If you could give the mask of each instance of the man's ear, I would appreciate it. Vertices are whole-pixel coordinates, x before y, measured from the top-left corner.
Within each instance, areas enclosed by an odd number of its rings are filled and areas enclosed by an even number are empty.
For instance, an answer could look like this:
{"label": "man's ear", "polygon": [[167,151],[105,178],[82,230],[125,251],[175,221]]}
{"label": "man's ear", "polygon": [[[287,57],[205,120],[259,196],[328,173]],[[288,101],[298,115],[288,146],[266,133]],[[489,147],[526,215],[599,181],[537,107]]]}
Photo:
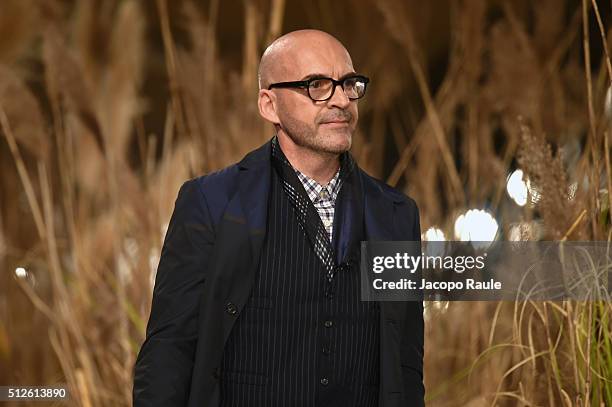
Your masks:
{"label": "man's ear", "polygon": [[266,120],[270,122],[275,125],[281,123],[276,112],[276,97],[271,90],[264,89],[260,89],[258,97],[258,106],[260,115]]}

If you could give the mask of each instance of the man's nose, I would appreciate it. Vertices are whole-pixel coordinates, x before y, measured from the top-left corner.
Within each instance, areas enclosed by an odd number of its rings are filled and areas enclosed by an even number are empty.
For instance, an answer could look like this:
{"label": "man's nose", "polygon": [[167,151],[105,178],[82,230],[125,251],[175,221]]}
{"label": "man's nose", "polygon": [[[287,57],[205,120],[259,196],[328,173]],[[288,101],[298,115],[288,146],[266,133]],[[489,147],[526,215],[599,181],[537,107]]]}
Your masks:
{"label": "man's nose", "polygon": [[328,101],[328,107],[337,107],[342,109],[346,109],[350,104],[350,100],[344,91],[342,84],[337,84],[334,90],[332,97]]}

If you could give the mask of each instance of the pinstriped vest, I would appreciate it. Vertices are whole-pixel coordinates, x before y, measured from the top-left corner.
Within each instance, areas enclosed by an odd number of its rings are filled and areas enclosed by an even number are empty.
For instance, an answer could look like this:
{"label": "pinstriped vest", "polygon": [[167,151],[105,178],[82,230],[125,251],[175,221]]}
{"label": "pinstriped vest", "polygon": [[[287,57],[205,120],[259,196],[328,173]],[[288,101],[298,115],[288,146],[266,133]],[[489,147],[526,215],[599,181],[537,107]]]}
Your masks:
{"label": "pinstriped vest", "polygon": [[[379,314],[377,303],[360,301],[358,264],[335,273],[333,295],[329,295],[326,270],[312,248],[296,217],[291,203],[284,192],[279,176],[273,169],[270,189],[267,232],[251,295],[236,322],[225,347],[221,368],[221,407],[324,407],[375,407],[378,403],[379,363]],[[338,221],[346,188],[342,187],[336,204],[337,212],[334,222]]]}

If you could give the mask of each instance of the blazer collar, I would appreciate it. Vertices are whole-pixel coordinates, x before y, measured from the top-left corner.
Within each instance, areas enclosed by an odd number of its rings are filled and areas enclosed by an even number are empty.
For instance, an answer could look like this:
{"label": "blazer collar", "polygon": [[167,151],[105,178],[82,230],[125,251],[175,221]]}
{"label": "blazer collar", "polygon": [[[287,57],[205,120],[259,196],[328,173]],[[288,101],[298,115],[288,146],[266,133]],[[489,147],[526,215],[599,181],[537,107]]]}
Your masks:
{"label": "blazer collar", "polygon": [[269,196],[271,163],[270,159],[271,153],[271,139],[260,147],[249,153],[238,163],[239,171],[239,196],[242,208],[250,233],[265,233],[267,217],[268,197]]}
{"label": "blazer collar", "polygon": [[[246,155],[238,164],[240,173],[239,186],[239,198],[250,234],[265,234],[267,218],[267,206],[270,188],[271,154],[271,138],[266,143]],[[356,174],[354,174],[363,198],[364,223],[366,240],[394,240],[393,222],[394,206],[394,198],[376,181],[361,170],[359,166],[355,165]]]}

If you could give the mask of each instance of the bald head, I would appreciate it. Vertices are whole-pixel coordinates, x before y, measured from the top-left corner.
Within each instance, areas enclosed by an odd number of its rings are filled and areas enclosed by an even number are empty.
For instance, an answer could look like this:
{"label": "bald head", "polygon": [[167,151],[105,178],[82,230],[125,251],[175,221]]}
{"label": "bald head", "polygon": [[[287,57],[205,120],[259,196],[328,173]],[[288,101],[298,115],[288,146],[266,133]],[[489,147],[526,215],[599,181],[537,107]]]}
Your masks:
{"label": "bald head", "polygon": [[[261,116],[274,125],[281,147],[291,163],[301,170],[310,165],[304,163],[317,161],[331,172],[322,171],[330,177],[320,177],[328,182],[337,167],[339,154],[350,149],[352,137],[358,118],[357,98],[348,97],[353,94],[350,88],[357,77],[348,51],[338,40],[329,34],[318,30],[299,30],[287,34],[274,41],[265,51],[261,59],[259,69],[259,88],[258,107]],[[329,97],[325,99],[313,98],[311,94],[312,89],[319,92],[328,92]],[[282,82],[301,82],[306,80],[309,86],[303,86],[298,83],[281,85],[269,89],[270,85]],[[324,78],[339,81],[343,86],[332,86],[332,82]],[[306,170],[305,174],[316,176],[316,171]]]}
{"label": "bald head", "polygon": [[352,67],[352,62],[349,54],[345,47],[333,36],[323,31],[311,29],[305,29],[291,32],[280,37],[270,44],[263,53],[260,61],[258,75],[260,89],[265,89],[272,83],[283,81],[300,80],[294,77],[300,65],[311,62],[313,58],[325,59],[331,55],[342,55]]}

